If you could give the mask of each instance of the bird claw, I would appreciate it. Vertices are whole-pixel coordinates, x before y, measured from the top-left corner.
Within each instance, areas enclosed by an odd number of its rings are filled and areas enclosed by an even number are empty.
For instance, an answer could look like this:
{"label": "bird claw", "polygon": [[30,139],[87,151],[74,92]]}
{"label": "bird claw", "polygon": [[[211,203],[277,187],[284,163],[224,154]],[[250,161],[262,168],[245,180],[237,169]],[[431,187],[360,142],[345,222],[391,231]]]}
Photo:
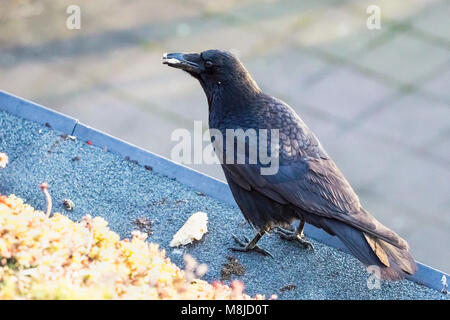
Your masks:
{"label": "bird claw", "polygon": [[246,236],[243,236],[243,237],[245,241],[246,242],[241,241],[235,234],[232,234],[233,237],[236,243],[237,243],[242,247],[246,247],[247,245],[250,241]]}
{"label": "bird claw", "polygon": [[259,253],[265,256],[270,256],[268,257],[274,258],[272,254],[268,251],[263,249],[257,245],[255,245],[252,247],[249,246],[250,241],[247,237],[243,236],[243,237],[246,242],[246,243],[239,239],[236,235],[232,234],[233,237],[236,243],[238,243],[240,247],[231,247],[230,249],[234,251],[243,252],[247,252],[254,251]]}
{"label": "bird claw", "polygon": [[273,231],[278,234],[279,234],[282,239],[290,241],[294,241],[300,244],[303,248],[307,249],[309,248],[313,250],[314,252],[314,247],[312,243],[304,239],[303,236],[298,235],[296,231],[290,231],[279,227]]}
{"label": "bird claw", "polygon": [[277,228],[273,229],[274,232],[280,235],[280,237],[284,239],[289,238],[295,236],[296,232],[295,231],[291,231],[280,227],[275,227]]}

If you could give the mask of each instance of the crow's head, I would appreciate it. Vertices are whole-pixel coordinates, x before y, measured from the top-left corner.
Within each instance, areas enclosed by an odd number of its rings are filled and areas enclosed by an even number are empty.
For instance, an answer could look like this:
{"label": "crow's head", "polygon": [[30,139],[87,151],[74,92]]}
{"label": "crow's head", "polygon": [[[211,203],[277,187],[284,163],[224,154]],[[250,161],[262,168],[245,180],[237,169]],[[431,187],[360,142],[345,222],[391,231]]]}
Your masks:
{"label": "crow's head", "polygon": [[224,88],[229,87],[234,87],[238,86],[248,90],[250,89],[259,92],[259,88],[245,68],[236,56],[227,51],[217,50],[209,50],[199,53],[166,53],[163,57],[163,63],[175,68],[182,69],[200,81],[201,84],[207,95],[212,91],[216,90],[220,86]]}

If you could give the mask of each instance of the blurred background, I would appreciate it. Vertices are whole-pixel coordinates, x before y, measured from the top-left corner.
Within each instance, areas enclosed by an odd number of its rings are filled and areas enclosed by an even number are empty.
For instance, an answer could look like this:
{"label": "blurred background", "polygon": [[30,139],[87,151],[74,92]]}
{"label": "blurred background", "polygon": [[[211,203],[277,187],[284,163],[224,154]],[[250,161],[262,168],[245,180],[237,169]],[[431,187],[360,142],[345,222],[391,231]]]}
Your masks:
{"label": "blurred background", "polygon": [[[192,77],[161,64],[162,53],[176,51],[200,51],[213,48],[228,49],[238,55],[263,90],[284,100],[293,107],[316,134],[361,198],[362,204],[380,220],[408,240],[416,259],[446,272],[450,269],[450,0],[347,0],[281,1],[271,0],[210,1],[204,0],[98,0],[94,1],[58,0],[0,0],[0,88],[78,118],[82,122],[166,157],[176,143],[170,140],[173,129],[184,128],[193,131],[193,120],[201,120],[207,128],[207,101],[199,85]],[[81,8],[81,30],[70,30],[66,27],[67,7],[74,4]],[[381,29],[369,30],[366,25],[368,5],[381,7]],[[221,179],[223,175],[219,166],[197,165],[191,167]]]}

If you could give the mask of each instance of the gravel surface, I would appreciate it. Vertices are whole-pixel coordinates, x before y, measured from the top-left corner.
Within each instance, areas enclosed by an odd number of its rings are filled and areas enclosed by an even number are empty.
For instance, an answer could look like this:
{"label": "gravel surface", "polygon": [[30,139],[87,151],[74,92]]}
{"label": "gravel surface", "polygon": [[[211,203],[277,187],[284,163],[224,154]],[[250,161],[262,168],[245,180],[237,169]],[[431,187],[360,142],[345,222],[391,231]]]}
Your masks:
{"label": "gravel surface", "polygon": [[[279,299],[448,299],[448,296],[406,280],[398,282],[382,282],[381,289],[368,290],[367,285],[368,274],[358,261],[347,254],[312,240],[316,251],[305,250],[293,243],[285,242],[275,235],[264,236],[259,244],[272,253],[275,259],[252,253],[234,253],[227,248],[235,245],[231,234],[252,237],[255,231],[247,225],[238,209],[207,196],[202,195],[180,183],[103,150],[80,141],[61,136],[48,127],[13,116],[5,112],[0,112],[0,151],[8,154],[10,162],[5,169],[0,170],[0,194],[14,194],[38,209],[45,210],[47,204],[39,187],[40,182],[48,182],[53,200],[53,212],[62,212],[77,222],[86,214],[105,217],[111,228],[123,237],[131,237],[131,231],[144,227],[150,227],[152,232],[148,239],[166,249],[167,255],[180,267],[184,267],[183,254],[189,253],[202,263],[207,263],[209,270],[203,279],[211,281],[220,279],[223,266],[232,262],[239,266],[237,274],[227,274],[227,278],[243,280],[248,294],[262,293],[268,295],[277,294]],[[204,211],[209,215],[208,232],[202,240],[183,248],[169,248],[170,239],[191,215],[198,211]],[[67,211],[63,203],[64,198],[71,200],[74,206],[73,210]]]}

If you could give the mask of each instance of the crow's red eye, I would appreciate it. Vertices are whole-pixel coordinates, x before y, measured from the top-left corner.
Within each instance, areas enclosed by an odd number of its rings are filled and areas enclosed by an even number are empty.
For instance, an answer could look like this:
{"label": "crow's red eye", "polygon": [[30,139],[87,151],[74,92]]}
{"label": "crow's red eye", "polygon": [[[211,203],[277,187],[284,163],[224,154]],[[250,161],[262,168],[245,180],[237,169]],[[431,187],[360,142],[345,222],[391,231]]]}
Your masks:
{"label": "crow's red eye", "polygon": [[207,60],[205,63],[205,67],[209,68],[213,66],[213,63],[211,61]]}

